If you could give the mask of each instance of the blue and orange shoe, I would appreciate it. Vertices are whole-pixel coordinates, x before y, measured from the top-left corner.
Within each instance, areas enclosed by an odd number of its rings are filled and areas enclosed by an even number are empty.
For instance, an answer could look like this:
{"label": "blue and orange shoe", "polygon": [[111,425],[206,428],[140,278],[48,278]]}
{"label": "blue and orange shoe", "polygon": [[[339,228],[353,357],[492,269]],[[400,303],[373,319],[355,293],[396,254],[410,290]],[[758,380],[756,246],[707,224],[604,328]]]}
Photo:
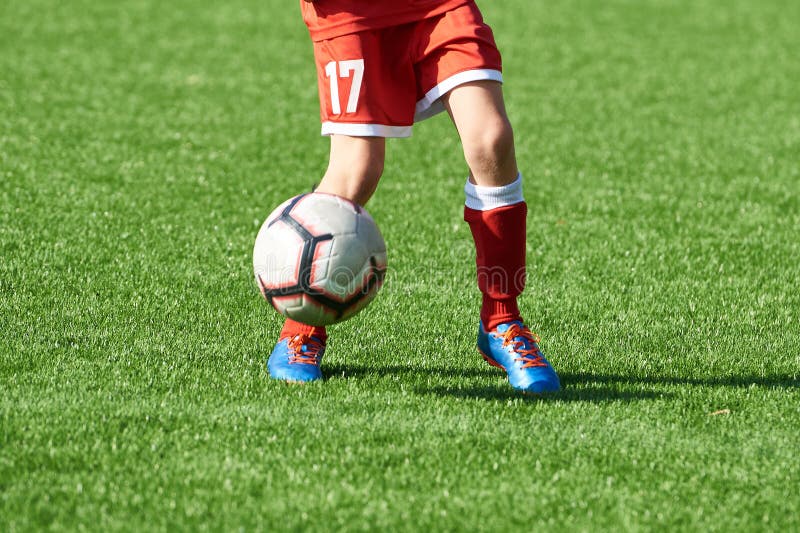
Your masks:
{"label": "blue and orange shoe", "polygon": [[325,343],[316,337],[301,334],[291,337],[287,337],[279,340],[268,359],[267,367],[272,378],[292,382],[308,382],[322,379],[322,374],[320,366],[325,350]]}
{"label": "blue and orange shoe", "polygon": [[520,321],[512,321],[498,326],[490,332],[486,332],[482,322],[479,323],[478,338],[477,342],[479,351],[485,360],[491,365],[506,371],[511,387],[527,393],[537,394],[558,392],[560,388],[560,381],[555,371],[542,353],[538,345],[539,337],[534,334]]}

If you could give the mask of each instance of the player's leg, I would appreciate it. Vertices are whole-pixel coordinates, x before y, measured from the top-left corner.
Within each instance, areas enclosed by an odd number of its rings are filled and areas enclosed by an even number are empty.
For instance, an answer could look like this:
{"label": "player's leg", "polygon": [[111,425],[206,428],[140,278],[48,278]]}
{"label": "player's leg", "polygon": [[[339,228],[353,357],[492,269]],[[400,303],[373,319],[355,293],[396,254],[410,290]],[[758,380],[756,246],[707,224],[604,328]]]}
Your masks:
{"label": "player's leg", "polygon": [[479,350],[488,362],[507,371],[510,381],[515,388],[534,393],[557,391],[560,387],[558,377],[539,349],[538,339],[524,324],[516,300],[524,289],[526,270],[526,221],[527,207],[522,194],[522,179],[517,167],[514,149],[514,136],[504,105],[501,84],[495,81],[476,81],[456,87],[443,97],[444,104],[458,131],[470,173],[465,189],[466,196],[465,215],[475,241],[478,285],[482,295],[481,320],[478,337]]}
{"label": "player's leg", "polygon": [[525,284],[526,220],[527,208],[522,195],[522,183],[514,153],[514,135],[504,107],[501,83],[501,60],[491,29],[485,24],[476,4],[468,4],[448,12],[424,25],[419,43],[423,51],[415,65],[419,75],[417,119],[427,118],[443,108],[448,111],[459,133],[469,170],[469,177],[465,186],[466,199],[465,219],[469,224],[476,247],[478,285],[483,297],[478,339],[479,348],[489,362],[506,370],[513,387],[529,392],[558,391],[559,383],[556,374],[539,350],[536,338],[522,321],[517,300]]}
{"label": "player's leg", "polygon": [[[355,137],[340,135],[332,135],[329,164],[326,172],[315,191],[337,195],[360,205],[366,204],[376,190],[383,168],[385,156],[385,139],[381,137]],[[325,326],[312,326],[287,318],[280,333],[278,341],[268,361],[268,368],[273,378],[294,382],[314,381],[322,378],[320,364],[324,355],[327,338],[327,332]]]}
{"label": "player's leg", "polygon": [[[410,135],[416,95],[412,76],[404,76],[404,72],[413,72],[410,63],[402,68],[407,54],[402,32],[386,32],[353,34],[313,44],[317,67],[323,135],[331,136],[329,166],[315,191],[341,196],[360,205],[366,204],[377,188],[384,166],[386,137],[402,137]],[[289,381],[313,381],[322,378],[320,366],[327,338],[327,329],[287,319],[268,363],[270,374],[273,378]]]}
{"label": "player's leg", "polygon": [[462,143],[465,158],[470,171],[470,183],[485,187],[501,187],[514,182],[518,177],[519,172],[517,166],[514,148],[514,134],[505,110],[501,83],[493,80],[479,80],[457,86],[443,97],[443,102],[457,129]]}
{"label": "player's leg", "polygon": [[526,222],[527,207],[522,194],[522,182],[515,159],[513,133],[504,108],[500,83],[493,81],[478,81],[455,88],[442,99],[458,131],[470,173],[465,189],[466,196],[465,219],[470,225],[477,250],[477,270],[478,284],[483,296],[481,319],[485,329],[492,330],[500,324],[521,319],[516,299],[524,288],[525,276]]}
{"label": "player's leg", "polygon": [[383,171],[385,156],[385,137],[357,137],[341,135],[332,135],[331,140],[329,164],[325,174],[315,191],[338,195],[348,199],[360,205],[365,205],[375,191]]}

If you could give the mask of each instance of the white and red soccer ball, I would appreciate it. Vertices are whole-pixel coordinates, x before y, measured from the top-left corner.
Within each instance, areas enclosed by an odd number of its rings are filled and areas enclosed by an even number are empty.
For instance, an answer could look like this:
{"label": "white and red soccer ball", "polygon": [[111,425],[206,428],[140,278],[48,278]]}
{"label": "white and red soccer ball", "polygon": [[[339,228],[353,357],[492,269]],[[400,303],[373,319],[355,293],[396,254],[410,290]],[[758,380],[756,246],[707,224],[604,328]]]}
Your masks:
{"label": "white and red soccer ball", "polygon": [[371,216],[362,207],[335,195],[320,193],[308,193],[291,198],[276,208],[262,225],[255,242],[253,262],[256,281],[264,297],[284,316],[309,325],[324,326],[350,318],[366,306],[376,295],[383,282],[387,263],[386,246],[378,228]]}

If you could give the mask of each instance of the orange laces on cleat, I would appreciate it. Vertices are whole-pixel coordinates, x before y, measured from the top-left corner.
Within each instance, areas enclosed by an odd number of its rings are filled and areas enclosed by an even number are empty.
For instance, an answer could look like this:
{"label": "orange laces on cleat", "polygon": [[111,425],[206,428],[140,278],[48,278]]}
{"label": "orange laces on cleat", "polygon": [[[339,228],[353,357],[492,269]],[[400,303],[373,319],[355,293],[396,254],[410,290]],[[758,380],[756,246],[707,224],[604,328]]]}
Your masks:
{"label": "orange laces on cleat", "polygon": [[319,364],[319,356],[324,346],[323,344],[306,335],[296,335],[288,341],[289,357],[289,364],[311,364],[315,365]]}
{"label": "orange laces on cleat", "polygon": [[[534,367],[545,367],[547,364],[538,348],[540,338],[526,327],[521,327],[517,324],[513,324],[503,333],[497,332],[497,335],[503,339],[502,347],[511,345],[514,352],[520,355],[514,361],[522,361],[522,369]],[[522,337],[533,348],[525,348],[525,342],[522,340],[516,340],[517,337]]]}

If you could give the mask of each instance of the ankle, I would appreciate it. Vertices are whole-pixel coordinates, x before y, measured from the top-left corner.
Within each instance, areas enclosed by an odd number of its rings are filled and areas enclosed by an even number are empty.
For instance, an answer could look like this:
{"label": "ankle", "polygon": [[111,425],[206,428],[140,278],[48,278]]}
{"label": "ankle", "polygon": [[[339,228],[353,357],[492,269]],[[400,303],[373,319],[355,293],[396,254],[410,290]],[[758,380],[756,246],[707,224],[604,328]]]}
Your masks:
{"label": "ankle", "polygon": [[509,298],[495,299],[484,295],[480,316],[486,331],[491,331],[501,324],[517,320],[522,321],[516,298],[513,297]]}
{"label": "ankle", "polygon": [[325,343],[327,339],[327,334],[325,326],[313,326],[301,323],[287,318],[279,335],[279,339],[283,339],[293,337],[297,335],[305,335],[314,337]]}

